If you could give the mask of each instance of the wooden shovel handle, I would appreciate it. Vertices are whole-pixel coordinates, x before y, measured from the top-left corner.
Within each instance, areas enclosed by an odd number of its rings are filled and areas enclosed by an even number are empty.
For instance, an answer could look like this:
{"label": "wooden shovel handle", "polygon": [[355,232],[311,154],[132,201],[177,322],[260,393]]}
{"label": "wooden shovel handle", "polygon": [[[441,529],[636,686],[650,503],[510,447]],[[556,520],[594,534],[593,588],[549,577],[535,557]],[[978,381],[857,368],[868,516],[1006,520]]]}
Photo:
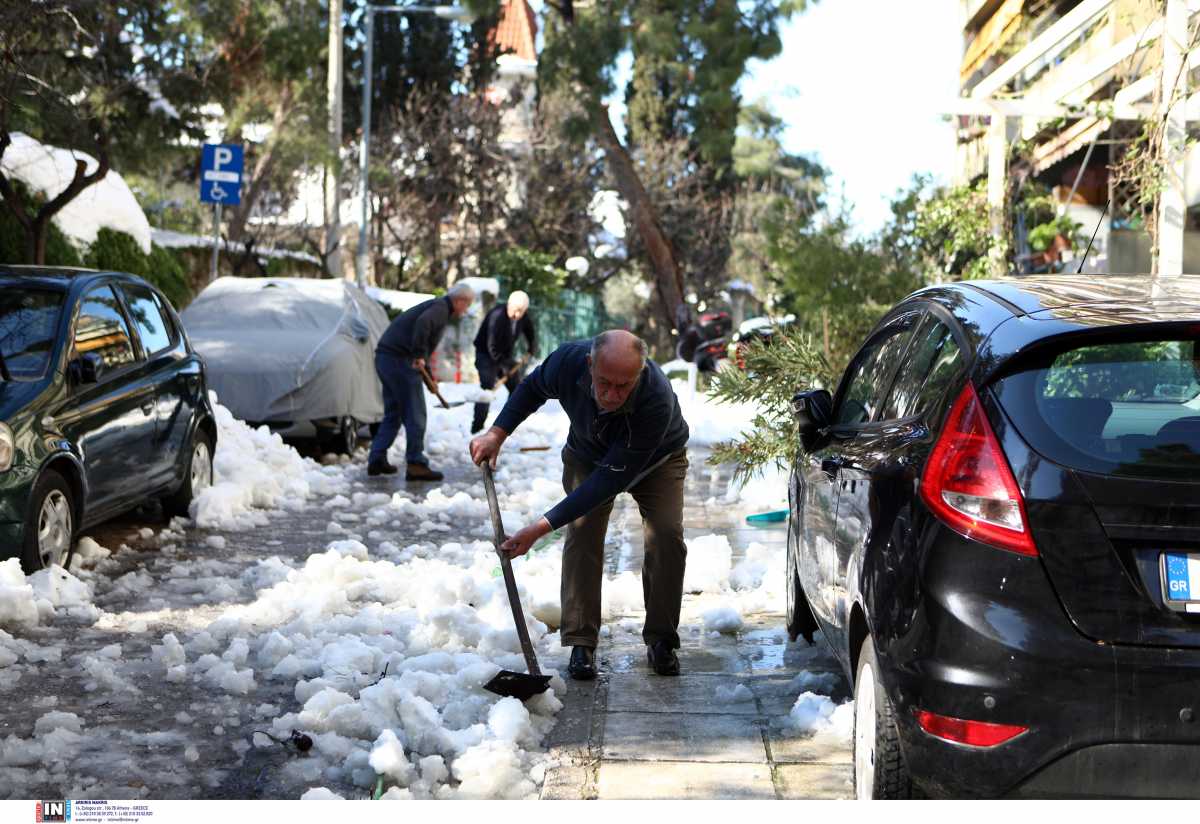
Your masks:
{"label": "wooden shovel handle", "polygon": [[494,530],[494,543],[501,562],[501,566],[508,597],[512,611],[516,628],[528,670],[531,675],[540,676],[541,672],[529,636],[510,560],[499,548],[506,538],[504,531],[491,467],[485,462],[481,467]]}
{"label": "wooden shovel handle", "polygon": [[443,408],[449,409],[450,405],[441,394],[436,383],[423,364],[419,369],[420,373],[425,384],[431,392],[437,397]]}

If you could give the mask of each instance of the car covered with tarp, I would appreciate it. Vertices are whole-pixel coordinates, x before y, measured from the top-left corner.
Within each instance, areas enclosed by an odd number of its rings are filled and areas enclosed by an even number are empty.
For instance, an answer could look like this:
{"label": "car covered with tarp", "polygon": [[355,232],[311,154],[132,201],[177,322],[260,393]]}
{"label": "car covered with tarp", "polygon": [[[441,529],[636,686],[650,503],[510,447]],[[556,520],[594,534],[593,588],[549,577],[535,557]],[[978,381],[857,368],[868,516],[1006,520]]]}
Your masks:
{"label": "car covered with tarp", "polygon": [[221,277],[208,286],[181,315],[191,342],[207,363],[209,383],[221,404],[250,425],[265,425],[289,440],[316,439],[323,449],[349,454],[356,449],[362,426],[378,423],[383,415],[382,391],[374,368],[374,350],[389,321],[382,306],[349,281],[293,278],[251,278]]}

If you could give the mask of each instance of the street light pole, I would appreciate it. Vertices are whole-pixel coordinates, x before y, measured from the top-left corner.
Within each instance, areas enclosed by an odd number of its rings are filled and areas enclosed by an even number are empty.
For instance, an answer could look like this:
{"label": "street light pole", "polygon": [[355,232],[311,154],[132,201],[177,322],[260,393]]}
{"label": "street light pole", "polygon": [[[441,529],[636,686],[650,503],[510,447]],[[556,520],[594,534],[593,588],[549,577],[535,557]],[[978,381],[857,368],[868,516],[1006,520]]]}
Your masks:
{"label": "street light pole", "polygon": [[365,290],[367,283],[369,213],[369,153],[373,68],[374,15],[377,8],[368,4],[366,8],[366,42],[365,47],[360,156],[360,187],[361,205],[360,226],[356,262],[356,274],[358,286]]}
{"label": "street light pole", "polygon": [[356,261],[357,284],[364,289],[367,284],[369,221],[370,215],[369,188],[369,156],[373,63],[374,17],[376,13],[392,12],[405,14],[418,13],[429,13],[445,19],[471,23],[476,17],[470,10],[457,6],[376,6],[368,4],[365,8],[366,17],[361,139],[360,152],[360,178],[361,218]]}

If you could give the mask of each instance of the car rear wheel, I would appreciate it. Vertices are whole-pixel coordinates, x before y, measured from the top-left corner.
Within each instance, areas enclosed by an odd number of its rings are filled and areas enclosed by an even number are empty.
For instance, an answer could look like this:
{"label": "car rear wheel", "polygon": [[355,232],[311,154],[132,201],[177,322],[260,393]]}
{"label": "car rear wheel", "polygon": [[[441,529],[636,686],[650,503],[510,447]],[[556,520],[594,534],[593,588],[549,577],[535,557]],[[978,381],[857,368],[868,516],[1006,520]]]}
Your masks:
{"label": "car rear wheel", "polygon": [[879,667],[872,640],[869,635],[864,641],[860,651],[854,687],[854,773],[856,797],[860,799],[902,799],[914,797],[914,789],[901,751],[894,710],[879,678]]}
{"label": "car rear wheel", "polygon": [[359,424],[352,416],[343,416],[339,420],[337,429],[322,442],[322,450],[352,456],[358,447],[359,441],[358,430]]}
{"label": "car rear wheel", "polygon": [[52,470],[46,470],[33,487],[26,519],[22,557],[22,568],[29,574],[56,565],[68,567],[74,552],[75,511],[72,491],[66,480],[58,473]]}
{"label": "car rear wheel", "polygon": [[190,517],[190,505],[198,495],[213,484],[213,447],[211,438],[204,430],[197,429],[193,437],[187,465],[185,469],[183,483],[177,492],[163,499],[164,511],[170,516]]}

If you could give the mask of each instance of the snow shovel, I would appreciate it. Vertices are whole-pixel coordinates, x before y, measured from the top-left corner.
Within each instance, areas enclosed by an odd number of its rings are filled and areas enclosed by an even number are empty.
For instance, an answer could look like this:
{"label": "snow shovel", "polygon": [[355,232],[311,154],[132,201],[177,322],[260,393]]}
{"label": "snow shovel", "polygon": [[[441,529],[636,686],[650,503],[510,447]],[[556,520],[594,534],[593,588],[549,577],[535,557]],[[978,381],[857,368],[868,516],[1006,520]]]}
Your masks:
{"label": "snow shovel", "polygon": [[548,687],[551,677],[541,673],[529,636],[510,560],[499,548],[506,538],[494,484],[491,467],[485,462],[482,466],[485,487],[493,523],[495,548],[501,560],[501,567],[518,635],[529,673],[525,674],[502,670],[483,687],[496,694],[525,701],[545,691]]}
{"label": "snow shovel", "polygon": [[437,384],[424,366],[421,366],[419,370],[423,380],[428,389],[437,397],[443,408],[448,409],[455,406],[462,406],[466,401],[457,401],[453,403],[448,402],[441,394]]}
{"label": "snow shovel", "polygon": [[497,389],[504,384],[516,374],[529,360],[530,357],[527,353],[517,364],[496,382],[494,388]]}

